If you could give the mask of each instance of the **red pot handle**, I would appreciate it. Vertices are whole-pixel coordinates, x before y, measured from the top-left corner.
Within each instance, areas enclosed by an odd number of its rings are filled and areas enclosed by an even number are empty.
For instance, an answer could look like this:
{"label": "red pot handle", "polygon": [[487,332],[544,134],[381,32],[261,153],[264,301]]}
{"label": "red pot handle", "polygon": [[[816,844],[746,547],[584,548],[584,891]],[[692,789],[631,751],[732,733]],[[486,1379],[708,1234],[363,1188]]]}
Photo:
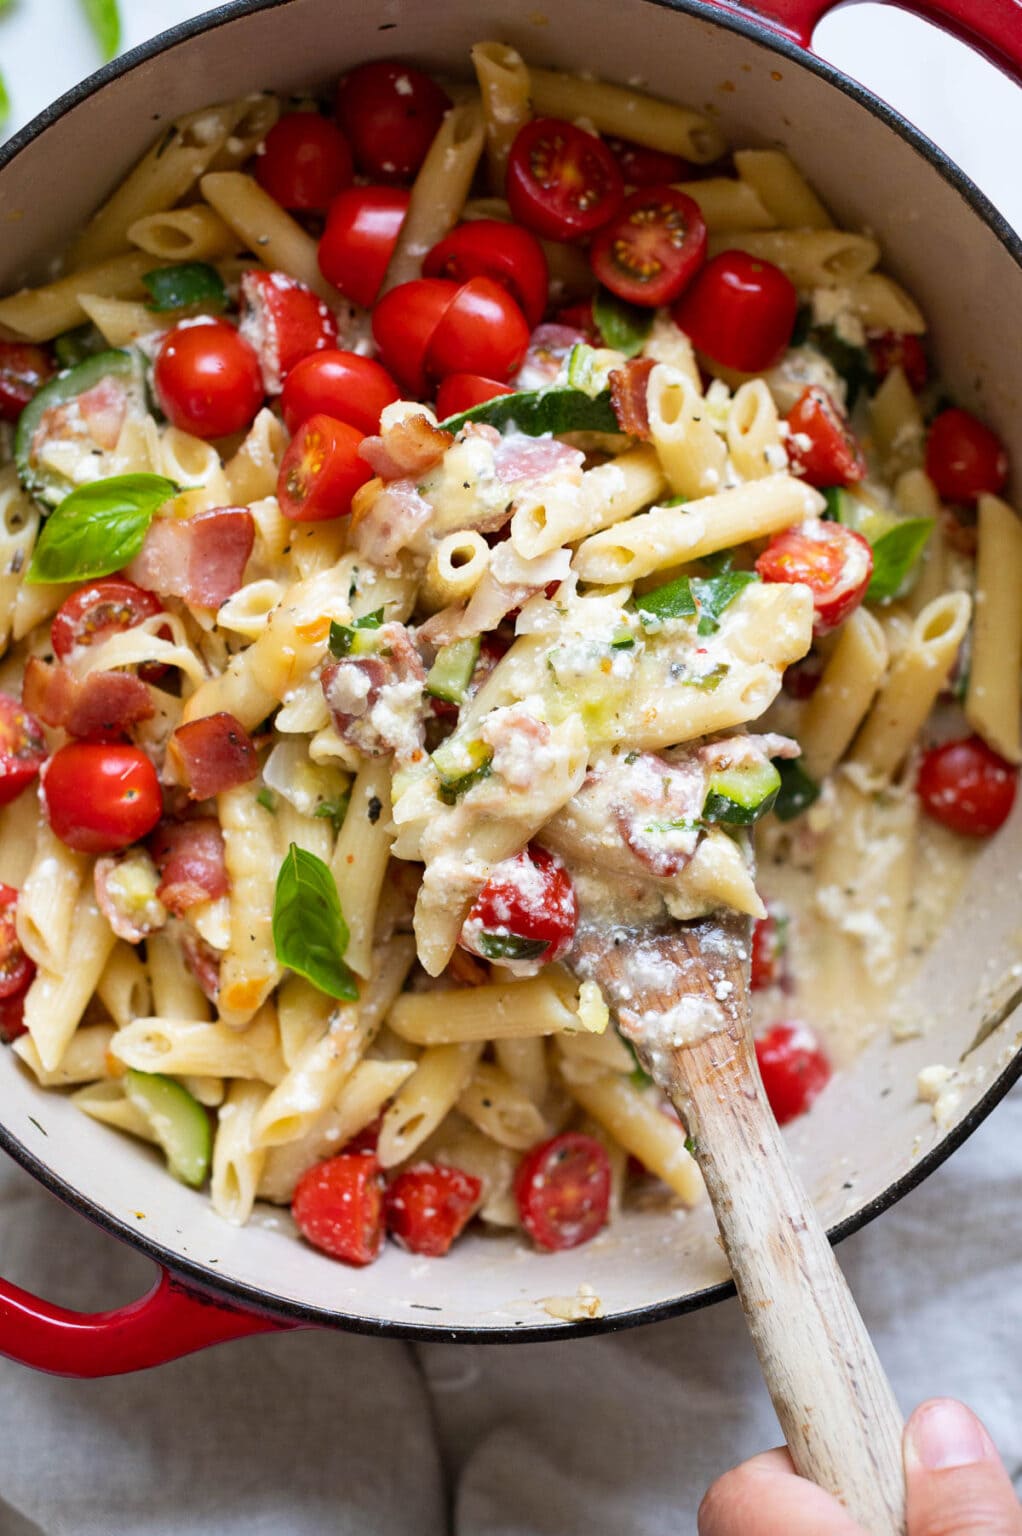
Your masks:
{"label": "red pot handle", "polygon": [[0,1355],[44,1372],[82,1378],[106,1377],[152,1367],[221,1342],[289,1327],[254,1312],[234,1308],[189,1287],[162,1268],[154,1286],[138,1300],[108,1312],[78,1313],[49,1303],[0,1279]]}

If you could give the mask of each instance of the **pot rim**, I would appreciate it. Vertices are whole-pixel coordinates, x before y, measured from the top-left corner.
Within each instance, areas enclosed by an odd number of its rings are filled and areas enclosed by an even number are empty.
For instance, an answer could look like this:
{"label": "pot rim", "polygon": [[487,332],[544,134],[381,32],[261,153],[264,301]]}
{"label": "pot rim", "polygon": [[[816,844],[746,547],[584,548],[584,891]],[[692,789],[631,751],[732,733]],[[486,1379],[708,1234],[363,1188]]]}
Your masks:
{"label": "pot rim", "polygon": [[[0,1148],[67,1206],[146,1256],[178,1278],[235,1305],[294,1324],[337,1328],[365,1335],[414,1341],[486,1344],[553,1342],[624,1330],[686,1314],[735,1296],[735,1287],[729,1280],[677,1298],[598,1318],[536,1325],[521,1323],[494,1328],[414,1324],[340,1312],[290,1300],[230,1278],[155,1241],[96,1205],[86,1194],[53,1171],[0,1122]],[[1022,238],[959,166],[927,136],[870,90],[750,14],[730,7],[725,0],[644,0],[650,4],[715,24],[750,40],[823,79],[880,120],[929,162],[992,232],[1018,266],[1022,269]],[[48,106],[0,147],[0,172],[57,121],[112,82],[180,44],[249,14],[290,5],[294,0],[230,0],[166,30],[101,67]],[[872,1200],[828,1231],[832,1245],[863,1228],[919,1185],[963,1144],[1022,1076],[1022,1046],[975,1104],[930,1150]]]}

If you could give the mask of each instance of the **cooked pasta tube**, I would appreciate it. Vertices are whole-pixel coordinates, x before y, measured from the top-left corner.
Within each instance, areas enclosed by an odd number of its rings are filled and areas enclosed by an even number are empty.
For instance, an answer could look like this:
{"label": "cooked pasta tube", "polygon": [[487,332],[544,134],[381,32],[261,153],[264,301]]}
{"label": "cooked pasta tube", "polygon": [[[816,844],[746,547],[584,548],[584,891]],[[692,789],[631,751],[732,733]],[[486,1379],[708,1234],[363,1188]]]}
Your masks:
{"label": "cooked pasta tube", "polygon": [[531,68],[529,72],[533,107],[537,115],[572,119],[583,117],[592,122],[601,134],[616,136],[702,164],[716,160],[726,151],[727,145],[718,127],[707,117],[693,110],[651,97],[629,88],[551,70]]}
{"label": "cooked pasta tube", "polygon": [[42,1087],[65,1087],[76,1084],[89,1083],[108,1076],[107,1052],[115,1031],[113,1025],[98,1024],[81,1026],[74,1032],[58,1066],[48,1070],[44,1066],[34,1041],[28,1034],[14,1040],[12,1049],[33,1073]]}
{"label": "cooked pasta tube", "polygon": [[391,769],[386,759],[366,759],[358,772],[352,786],[348,809],[337,840],[331,866],[349,932],[345,960],[359,976],[371,975],[374,925],[392,840],[390,790]]}
{"label": "cooked pasta tube", "polygon": [[521,127],[531,119],[529,70],[521,56],[515,49],[498,42],[481,42],[472,46],[471,55],[480,90],[485,124],[488,177],[491,190],[498,195],[503,193],[507,162],[513,140]]}
{"label": "cooked pasta tube", "polygon": [[739,177],[755,190],[761,203],[766,207],[775,223],[783,228],[829,228],[834,223],[821,201],[789,157],[784,151],[758,149],[754,150],[735,150],[733,158]]}
{"label": "cooked pasta tube", "polygon": [[237,235],[212,208],[201,202],[191,206],[161,210],[138,218],[127,228],[126,237],[131,244],[151,255],[172,262],[208,261],[236,253],[241,246]]}
{"label": "cooked pasta tube", "polygon": [[421,1045],[547,1035],[579,1027],[574,1005],[578,992],[563,973],[551,968],[531,979],[494,982],[475,988],[401,994],[387,1016],[388,1025],[399,1037]]}
{"label": "cooked pasta tube", "polygon": [[664,1112],[658,1094],[636,1089],[625,1075],[608,1073],[593,1080],[565,1077],[571,1095],[622,1146],[665,1183],[688,1205],[695,1205],[703,1198],[704,1188],[701,1174],[693,1156],[686,1148],[684,1131],[674,1117]]}
{"label": "cooked pasta tube", "polygon": [[869,708],[885,674],[888,658],[888,647],[881,625],[867,609],[860,607],[841,628],[836,645],[829,658],[817,688],[806,705],[800,721],[798,734],[802,749],[802,765],[813,780],[821,781],[833,769],[844,755]]}
{"label": "cooked pasta tube", "polygon": [[113,257],[99,265],[75,272],[33,289],[25,289],[0,300],[0,324],[22,339],[37,342],[48,341],[88,319],[80,295],[93,295],[99,298],[130,299],[144,296],[143,274],[163,264],[148,254],[136,251]]}
{"label": "cooked pasta tube", "polygon": [[457,1108],[463,1116],[498,1143],[522,1151],[542,1139],[546,1132],[546,1123],[538,1106],[507,1073],[494,1063],[478,1063],[473,1075],[457,1100]]}
{"label": "cooked pasta tube", "polygon": [[[504,1072],[527,1093],[534,1103],[541,1105],[546,1097],[549,1079],[545,1043],[542,1037],[517,1037],[494,1041],[494,1057]],[[598,1038],[584,1033],[576,1038]]]}
{"label": "cooked pasta tube", "polygon": [[17,932],[19,940],[26,953],[41,967],[55,973],[65,966],[72,935],[72,923],[82,887],[91,874],[86,856],[74,852],[56,837],[46,820],[40,819],[35,829],[35,848],[32,864],[22,884],[17,911]]}
{"label": "cooked pasta tube", "polygon": [[889,371],[870,402],[870,416],[875,443],[887,475],[894,478],[909,470],[921,467],[925,449],[926,429],[918,402],[908,383],[903,369],[897,365]]}
{"label": "cooked pasta tube", "polygon": [[482,1042],[464,1042],[429,1046],[419,1059],[415,1071],[400,1088],[383,1117],[377,1151],[382,1168],[393,1167],[413,1154],[457,1103],[470,1080],[482,1049]]}
{"label": "cooked pasta tube", "polygon": [[656,363],[650,374],[647,389],[647,404],[651,438],[672,491],[687,498],[705,497],[722,489],[727,453],[725,443],[712,426],[700,391],[695,390],[685,374],[664,364]]}
{"label": "cooked pasta tube", "polygon": [[478,585],[489,565],[490,549],[482,535],[470,528],[461,532],[446,534],[433,548],[424,574],[420,597],[426,612],[435,612],[450,605],[467,600]]}
{"label": "cooked pasta tube", "polygon": [[845,286],[861,278],[875,266],[880,256],[879,244],[871,237],[833,229],[781,229],[769,231],[732,232],[711,236],[708,248],[712,257],[724,250],[738,249],[780,267],[800,291],[807,292],[819,287]]}
{"label": "cooked pasta tube", "polygon": [[281,968],[276,958],[272,928],[274,885],[279,864],[273,817],[260,802],[256,785],[244,784],[217,795],[217,811],[223,834],[226,864],[231,890],[229,914],[229,944],[221,959],[218,1005],[222,1022],[239,1026],[248,1022],[264,1002],[280,977]]}
{"label": "cooked pasta tube", "polygon": [[24,1006],[24,1023],[36,1047],[44,1069],[51,1072],[59,1066],[95,990],[115,941],[113,933],[100,910],[90,885],[86,884],[81,892],[71,915],[69,939],[62,968],[56,971],[40,968],[26,992]]}
{"label": "cooked pasta tube", "polygon": [[233,1225],[243,1225],[250,1217],[266,1156],[265,1148],[252,1146],[252,1132],[254,1120],[269,1091],[265,1084],[253,1081],[240,1080],[233,1082],[219,1111],[213,1145],[210,1199],[218,1214]]}
{"label": "cooked pasta tube", "polygon": [[769,388],[761,378],[744,382],[736,391],[728,411],[726,429],[726,442],[733,466],[744,480],[760,479],[786,466],[787,456],[781,440],[778,412]]}
{"label": "cooked pasta tube", "polygon": [[117,1033],[110,1045],[111,1054],[127,1067],[173,1075],[190,1075],[256,1079],[273,1085],[282,1080],[286,1070],[280,1048],[279,1034],[274,1010],[267,1005],[243,1031],[221,1024],[195,1020],[158,1017],[137,1019]]}
{"label": "cooked pasta tube", "polygon": [[982,494],[978,502],[978,544],[971,657],[965,712],[969,724],[999,755],[1016,764],[1022,757],[1020,745],[1018,679],[1022,661],[1022,525],[1014,510],[995,495]]}
{"label": "cooked pasta tube", "polygon": [[613,460],[584,472],[580,485],[560,480],[520,495],[511,520],[511,542],[519,555],[530,560],[618,524],[655,500],[666,487],[665,471],[655,449],[645,444],[625,451]]}
{"label": "cooked pasta tube", "polygon": [[485,141],[484,115],[479,99],[472,99],[450,109],[444,117],[415,179],[408,208],[380,290],[380,298],[395,286],[420,276],[422,259],[430,248],[453,228],[465,203]]}
{"label": "cooked pasta tube", "polygon": [[86,1085],[70,1095],[70,1100],[80,1110],[91,1118],[125,1132],[150,1143],[156,1143],[156,1135],[148,1118],[126,1095],[120,1082],[115,1079],[105,1079]]}
{"label": "cooked pasta tube", "polygon": [[119,939],[111,952],[97,984],[97,994],[117,1026],[123,1027],[137,1017],[150,1015],[152,1008],[152,998],[148,971],[136,948]]}
{"label": "cooked pasta tube", "polygon": [[716,233],[734,230],[753,231],[774,228],[778,221],[765,206],[754,186],[746,180],[729,177],[708,177],[701,180],[679,183],[678,188],[698,204],[709,233]]}
{"label": "cooked pasta tube", "polygon": [[250,176],[238,171],[217,171],[204,175],[200,183],[202,195],[243,244],[268,268],[283,272],[303,283],[328,303],[336,301],[336,292],[321,274],[318,263],[316,241]]}

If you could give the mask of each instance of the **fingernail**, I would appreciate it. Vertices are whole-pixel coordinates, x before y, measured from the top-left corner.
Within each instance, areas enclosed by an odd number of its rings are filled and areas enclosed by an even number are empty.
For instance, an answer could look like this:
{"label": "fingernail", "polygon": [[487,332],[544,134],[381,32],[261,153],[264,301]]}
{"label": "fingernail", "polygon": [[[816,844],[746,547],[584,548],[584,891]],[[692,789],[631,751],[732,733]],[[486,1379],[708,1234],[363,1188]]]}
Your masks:
{"label": "fingernail", "polygon": [[908,1457],[927,1470],[935,1471],[964,1466],[980,1462],[993,1452],[992,1443],[979,1420],[963,1405],[953,1399],[937,1399],[921,1406],[911,1417],[906,1438],[906,1450]]}

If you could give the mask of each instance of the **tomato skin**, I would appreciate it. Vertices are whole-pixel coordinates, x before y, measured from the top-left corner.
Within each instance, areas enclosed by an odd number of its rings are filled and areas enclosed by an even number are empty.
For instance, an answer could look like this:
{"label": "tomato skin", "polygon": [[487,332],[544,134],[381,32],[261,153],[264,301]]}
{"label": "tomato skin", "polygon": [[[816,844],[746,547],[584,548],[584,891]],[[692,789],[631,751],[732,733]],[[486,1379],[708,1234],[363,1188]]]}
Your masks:
{"label": "tomato skin", "polygon": [[877,380],[882,381],[895,366],[902,366],[911,389],[917,394],[924,389],[928,380],[929,368],[925,348],[919,336],[888,331],[869,334],[868,349]]}
{"label": "tomato skin", "polygon": [[137,585],[125,577],[113,576],[93,581],[79,588],[63,601],[51,624],[51,644],[57,659],[63,661],[78,647],[87,647],[104,641],[113,634],[132,628],[144,620],[164,611],[163,604],[155,594]]}
{"label": "tomato skin", "polygon": [[10,997],[0,999],[0,1041],[10,1045],[16,1039],[28,1032],[24,1020],[24,1004],[27,987]]}
{"label": "tomato skin", "polygon": [[535,958],[546,964],[558,960],[569,950],[573,941],[578,917],[577,899],[569,874],[559,859],[537,843],[530,843],[526,849],[497,865],[475,900],[465,921],[459,943],[471,953],[483,954],[477,943],[480,934],[510,935],[536,944],[545,943],[547,948]]}
{"label": "tomato skin", "polygon": [[806,387],[786,417],[789,433],[786,443],[791,470],[815,488],[852,485],[864,478],[866,467],[861,452],[843,416],[827,391],[816,385]]}
{"label": "tomato skin", "polygon": [[264,396],[259,360],[254,350],[226,320],[181,324],[167,334],[157,355],[153,375],[155,391],[162,410],[175,427],[204,439],[223,437],[244,429],[250,424],[262,404]]}
{"label": "tomato skin", "polygon": [[926,444],[925,469],[944,501],[971,502],[982,493],[998,494],[1004,487],[1008,472],[1008,457],[1002,442],[987,426],[970,413],[960,408],[950,408],[937,415],[930,426]]}
{"label": "tomato skin", "polygon": [[759,373],[777,363],[788,347],[797,315],[798,295],[792,283],[777,266],[739,251],[724,251],[706,263],[671,311],[675,323],[689,336],[695,347],[719,364],[745,372]]}
{"label": "tomato skin", "polygon": [[553,323],[560,327],[576,330],[584,340],[594,345],[601,346],[605,344],[594,317],[592,299],[587,299],[565,307],[557,311]]}
{"label": "tomato skin", "polygon": [[55,365],[49,350],[34,344],[0,340],[0,419],[16,423],[24,407],[55,372]]}
{"label": "tomato skin", "polygon": [[772,913],[768,911],[767,915],[755,922],[752,935],[750,981],[750,989],[754,991],[763,990],[778,983],[782,978],[784,947],[782,931]]}
{"label": "tomato skin", "polygon": [[431,1257],[444,1256],[477,1209],[482,1195],[481,1179],[450,1165],[423,1162],[405,1170],[389,1183],[385,1196],[386,1223],[389,1233],[410,1252]]}
{"label": "tomato skin", "polygon": [[523,1226],[538,1247],[552,1251],[571,1249],[591,1240],[606,1222],[609,1206],[611,1175],[609,1160],[605,1148],[594,1138],[578,1132],[566,1132],[525,1152],[516,1174],[514,1190]]}
{"label": "tomato skin", "polygon": [[316,112],[295,112],[284,116],[271,128],[255,161],[255,179],[283,208],[294,211],[317,211],[325,209],[336,194],[352,184],[353,172],[352,154],[347,140],[335,124]]}
{"label": "tomato skin", "polygon": [[779,1021],[755,1041],[756,1055],[766,1095],[779,1125],[784,1125],[806,1112],[830,1079],[832,1072],[829,1061],[814,1034],[805,1025]]}
{"label": "tomato skin", "polygon": [[947,742],[927,750],[921,761],[916,787],[924,812],[934,820],[960,835],[980,838],[990,836],[1002,826],[1011,814],[1017,791],[1019,769],[996,753],[976,735]]}
{"label": "tomato skin", "polygon": [[423,278],[393,287],[375,306],[372,318],[373,334],[383,362],[401,386],[409,390],[414,398],[421,398],[427,394],[426,368],[427,354],[441,320],[459,292],[459,286],[450,280]]}
{"label": "tomato skin", "polygon": [[52,830],[67,846],[80,853],[99,854],[117,851],[148,835],[159,821],[162,811],[162,796],[156,772],[149,758],[137,746],[115,743],[74,742],[60,748],[46,764],[41,775],[42,795]]}
{"label": "tomato skin", "polygon": [[338,195],[330,205],[325,228],[318,247],[318,262],[322,275],[352,302],[365,308],[371,308],[376,299],[408,208],[410,195],[407,190],[387,187],[351,187]]}
{"label": "tomato skin", "polygon": [[619,167],[626,186],[635,187],[644,187],[693,179],[693,168],[690,162],[680,157],[619,138],[609,137],[605,141]]}
{"label": "tomato skin", "polygon": [[446,307],[428,343],[425,360],[427,375],[441,379],[451,373],[469,372],[506,380],[520,367],[529,345],[530,329],[520,308],[503,286],[488,277],[473,277],[462,284],[452,302]]}
{"label": "tomato skin", "polygon": [[766,582],[803,583],[811,588],[814,605],[814,634],[818,636],[828,633],[842,623],[863,599],[872,576],[873,560],[871,546],[862,535],[837,523],[810,521],[784,531],[773,538],[756,562],[757,573]]}
{"label": "tomato skin", "polygon": [[477,374],[467,373],[453,373],[444,378],[437,389],[436,410],[440,422],[469,410],[475,406],[502,395],[513,393],[512,389],[507,385]]}
{"label": "tomato skin", "polygon": [[354,426],[318,413],[302,423],[285,452],[278,476],[277,496],[282,514],[290,520],[304,522],[330,520],[348,514],[355,492],[372,477],[372,469],[357,453],[364,436]]}
{"label": "tomato skin", "polygon": [[0,807],[10,804],[35,778],[49,754],[42,725],[19,701],[4,693],[0,693]]}
{"label": "tomato skin", "polygon": [[241,277],[240,290],[243,309],[239,330],[242,337],[251,345],[259,360],[263,388],[266,394],[279,395],[290,372],[301,360],[320,351],[336,347],[337,325],[334,316],[322,299],[306,286],[283,273],[248,271]]}
{"label": "tomato skin", "polygon": [[288,374],[281,397],[281,407],[286,426],[292,434],[313,415],[323,414],[347,423],[366,435],[378,432],[382,410],[400,398],[398,387],[384,367],[376,361],[352,352],[331,349],[318,352],[303,359]]}
{"label": "tomato skin", "polygon": [[375,1153],[346,1153],[312,1166],[298,1181],[291,1205],[292,1216],[302,1236],[315,1247],[346,1263],[361,1267],[377,1259],[384,1240],[383,1209],[383,1182]]}
{"label": "tomato skin", "polygon": [[16,928],[16,909],[19,891],[9,885],[0,883],[0,1001],[5,1001],[25,992],[36,972],[36,964],[26,953],[18,938]]}
{"label": "tomato skin", "polygon": [[502,221],[481,219],[459,225],[427,253],[422,266],[423,276],[448,278],[462,284],[472,277],[485,276],[506,287],[524,314],[530,330],[540,323],[547,305],[549,278],[547,260],[541,244],[528,230]]}
{"label": "tomato skin", "polygon": [[339,81],[336,100],[337,115],[351,143],[358,165],[366,174],[384,180],[409,180],[418,171],[445,113],[451,106],[450,98],[428,75],[398,60],[377,60],[357,67]]}
{"label": "tomato skin", "polygon": [[674,302],[688,285],[705,260],[707,233],[701,210],[693,199],[669,185],[644,187],[627,198],[616,215],[598,233],[591,246],[590,261],[598,281],[625,301],[651,307]]}
{"label": "tomato skin", "polygon": [[511,148],[507,169],[506,195],[514,219],[540,236],[556,240],[574,240],[592,234],[616,214],[624,195],[623,177],[610,151],[603,142],[563,119],[535,119],[520,129]]}

